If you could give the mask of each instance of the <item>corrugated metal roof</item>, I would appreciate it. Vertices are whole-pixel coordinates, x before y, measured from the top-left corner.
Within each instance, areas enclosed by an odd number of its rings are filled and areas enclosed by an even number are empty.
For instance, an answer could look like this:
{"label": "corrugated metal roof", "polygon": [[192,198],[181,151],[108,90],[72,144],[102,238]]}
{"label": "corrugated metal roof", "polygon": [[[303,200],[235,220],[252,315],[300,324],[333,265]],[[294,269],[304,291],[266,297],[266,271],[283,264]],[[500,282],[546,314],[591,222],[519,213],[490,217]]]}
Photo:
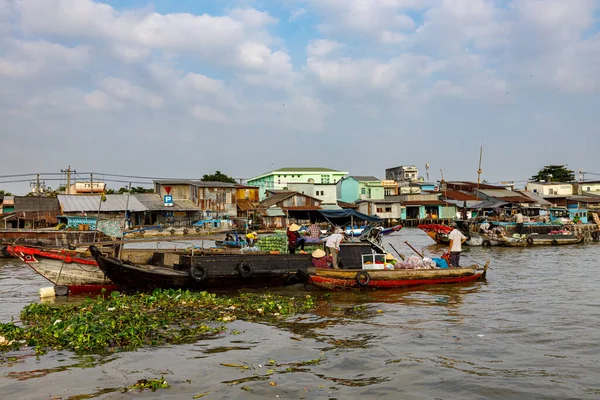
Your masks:
{"label": "corrugated metal roof", "polygon": [[270,217],[276,217],[285,216],[285,214],[281,208],[277,207],[272,207],[265,210],[266,215]]}
{"label": "corrugated metal roof", "polygon": [[293,196],[295,192],[288,192],[286,193],[274,194],[265,199],[259,204],[259,208],[267,208],[272,206],[276,204],[281,201]]}
{"label": "corrugated metal roof", "polygon": [[[438,200],[425,200],[423,201],[403,201],[401,205],[408,206],[431,205],[447,205],[447,204],[446,202]],[[449,205],[455,205],[453,204],[448,204]]]}
{"label": "corrugated metal roof", "polygon": [[454,200],[463,200],[461,201],[477,200],[476,196],[456,190],[447,190],[442,192],[442,193],[446,198]]}
{"label": "corrugated metal roof", "polygon": [[237,202],[237,206],[240,211],[252,211],[256,209],[255,203],[254,205],[250,200],[244,199],[238,199]]}
{"label": "corrugated metal roof", "polygon": [[201,211],[202,209],[194,204],[191,200],[174,200],[174,206],[164,206],[164,200],[162,196],[158,194],[152,193],[137,193],[131,195],[133,196],[150,211]]}
{"label": "corrugated metal roof", "polygon": [[124,194],[107,194],[105,202],[100,203],[101,195],[59,195],[58,200],[62,208],[63,212],[89,212],[98,211],[99,204],[101,212],[123,212],[127,210],[134,212],[141,212],[150,210],[138,200],[134,195]]}
{"label": "corrugated metal roof", "polygon": [[321,208],[324,210],[340,210],[343,208],[336,204],[321,204]]}
{"label": "corrugated metal roof", "polygon": [[500,200],[511,202],[534,202],[532,199],[517,192],[505,189],[482,189],[478,191],[488,197],[502,199]]}
{"label": "corrugated metal roof", "polygon": [[363,181],[371,182],[374,181],[379,181],[381,180],[373,176],[362,176],[352,175],[348,177],[351,177],[360,182]]}
{"label": "corrugated metal roof", "polygon": [[15,196],[14,199],[15,212],[49,212],[58,213],[60,209],[58,200],[54,197],[35,197]]}

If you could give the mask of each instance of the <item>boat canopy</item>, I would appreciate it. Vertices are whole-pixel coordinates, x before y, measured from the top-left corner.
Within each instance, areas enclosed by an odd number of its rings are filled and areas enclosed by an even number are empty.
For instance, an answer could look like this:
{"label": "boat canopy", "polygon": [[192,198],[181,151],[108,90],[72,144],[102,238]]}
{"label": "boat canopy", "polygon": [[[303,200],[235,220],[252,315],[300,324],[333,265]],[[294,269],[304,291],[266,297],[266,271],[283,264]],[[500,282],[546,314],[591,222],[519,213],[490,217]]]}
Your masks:
{"label": "boat canopy", "polygon": [[339,224],[343,224],[352,220],[360,220],[370,222],[382,222],[382,219],[376,216],[370,216],[366,214],[361,213],[352,209],[343,209],[339,210],[322,210],[318,212],[325,218]]}

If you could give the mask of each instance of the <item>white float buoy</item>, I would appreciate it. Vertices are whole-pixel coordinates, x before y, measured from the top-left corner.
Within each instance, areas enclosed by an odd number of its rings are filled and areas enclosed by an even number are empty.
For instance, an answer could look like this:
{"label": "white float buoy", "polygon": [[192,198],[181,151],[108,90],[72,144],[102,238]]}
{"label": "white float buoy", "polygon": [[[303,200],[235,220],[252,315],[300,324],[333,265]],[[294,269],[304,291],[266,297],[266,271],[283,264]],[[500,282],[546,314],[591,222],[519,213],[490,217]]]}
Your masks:
{"label": "white float buoy", "polygon": [[55,297],[56,295],[54,287],[43,287],[45,288],[40,288],[39,291],[40,297],[43,298]]}

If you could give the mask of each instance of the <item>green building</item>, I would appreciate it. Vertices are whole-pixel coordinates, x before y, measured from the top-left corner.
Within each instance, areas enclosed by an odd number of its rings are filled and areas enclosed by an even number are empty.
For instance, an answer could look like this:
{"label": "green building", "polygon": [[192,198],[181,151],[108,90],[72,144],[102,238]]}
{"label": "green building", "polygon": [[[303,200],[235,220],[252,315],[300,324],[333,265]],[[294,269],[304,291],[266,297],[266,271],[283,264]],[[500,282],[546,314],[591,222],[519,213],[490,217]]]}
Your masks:
{"label": "green building", "polygon": [[373,176],[348,176],[337,183],[337,192],[338,200],[348,203],[353,203],[359,200],[383,200],[385,197],[385,190],[381,180]]}
{"label": "green building", "polygon": [[348,172],[319,167],[309,167],[301,168],[285,167],[257,176],[247,180],[247,185],[256,186],[260,187],[259,194],[261,202],[266,196],[266,190],[284,190],[288,189],[288,183],[295,183],[335,184],[345,176]]}

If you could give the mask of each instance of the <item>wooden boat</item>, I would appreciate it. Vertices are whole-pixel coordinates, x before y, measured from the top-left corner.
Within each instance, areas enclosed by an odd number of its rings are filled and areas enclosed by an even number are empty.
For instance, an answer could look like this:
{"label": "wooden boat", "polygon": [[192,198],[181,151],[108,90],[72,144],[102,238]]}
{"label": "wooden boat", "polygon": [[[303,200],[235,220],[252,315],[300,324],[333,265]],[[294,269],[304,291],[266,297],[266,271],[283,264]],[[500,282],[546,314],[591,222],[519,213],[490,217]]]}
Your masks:
{"label": "wooden boat", "polygon": [[[359,227],[355,226],[353,227],[347,226],[344,231],[345,235],[353,237],[360,237],[364,232],[365,234],[365,229],[369,229],[371,228]],[[384,228],[381,230],[381,234],[386,236],[399,231],[402,229],[402,225],[397,225],[388,228]]]}
{"label": "wooden boat", "polygon": [[543,245],[552,245],[554,246],[561,245],[578,244],[583,242],[584,238],[582,235],[556,234],[538,234],[534,235],[529,235],[526,240],[528,244],[532,246]]}
{"label": "wooden boat", "polygon": [[552,246],[576,244],[582,243],[585,237],[581,236],[560,234],[549,235],[543,234],[534,234],[524,238],[503,237],[498,239],[502,246],[513,247],[518,247],[537,246],[541,245]]}
{"label": "wooden boat", "polygon": [[43,249],[18,245],[6,245],[6,251],[24,262],[36,272],[55,285],[63,286],[67,286],[70,294],[74,294],[98,292],[103,289],[110,290],[116,289],[116,287],[105,275],[99,268],[97,262],[91,257],[75,251],[62,249]]}
{"label": "wooden boat", "polygon": [[[298,283],[306,280],[308,267],[312,265],[310,254],[271,254],[263,252],[247,252],[233,251],[220,253],[204,252],[193,255],[181,255],[179,263],[172,268],[159,265],[137,264],[104,255],[94,246],[90,246],[90,251],[107,277],[125,292],[151,291],[155,289],[185,289],[189,290],[230,289],[248,287],[264,287]],[[353,266],[361,265],[361,254],[371,250],[371,243],[344,243],[340,252],[340,265]]]}
{"label": "wooden boat", "polygon": [[438,269],[416,269],[378,270],[350,269],[338,270],[309,268],[309,282],[319,287],[327,289],[354,288],[366,288],[387,289],[407,287],[422,285],[469,282],[485,278],[489,261],[482,267],[475,265],[469,267]]}
{"label": "wooden boat", "polygon": [[[437,244],[449,245],[450,240],[448,239],[448,235],[452,230],[453,228],[445,225],[437,224],[422,224],[417,226],[434,240]],[[482,234],[471,232],[464,233],[467,238],[464,244],[468,246],[497,246],[501,244],[498,241],[490,238]]]}
{"label": "wooden boat", "polygon": [[175,268],[150,265],[135,265],[119,259],[103,255],[95,246],[91,246],[90,250],[102,270],[117,286],[121,290],[128,293],[141,291],[146,292],[158,289],[181,289],[188,290],[229,289],[247,287],[262,287],[298,283],[305,279],[307,267],[311,264],[311,256],[307,254],[277,255],[254,252],[250,253],[181,256],[181,263]]}
{"label": "wooden boat", "polygon": [[436,224],[421,224],[417,227],[422,230],[431,238],[438,244],[449,244],[448,234],[454,229],[446,225]]}

